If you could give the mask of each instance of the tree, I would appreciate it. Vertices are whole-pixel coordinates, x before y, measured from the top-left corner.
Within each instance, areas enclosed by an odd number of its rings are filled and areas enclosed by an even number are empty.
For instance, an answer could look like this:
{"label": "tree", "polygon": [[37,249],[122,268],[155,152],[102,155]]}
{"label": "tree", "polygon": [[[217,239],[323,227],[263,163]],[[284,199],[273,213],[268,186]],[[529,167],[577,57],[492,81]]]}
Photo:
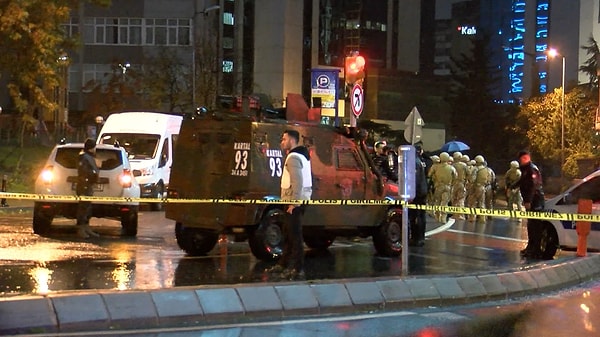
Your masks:
{"label": "tree", "polygon": [[[26,1],[12,0],[0,0],[0,59],[0,68],[7,77],[8,83],[7,88],[10,96],[13,100],[17,111],[31,113],[36,106],[51,109],[57,108],[52,98],[45,88],[54,88],[58,86],[60,81],[60,69],[61,65],[59,61],[66,51],[72,49],[76,44],[75,40],[67,36],[61,26],[68,21],[71,11],[77,8],[81,1],[76,0],[30,0]],[[99,5],[110,5],[110,0],[88,0]]]}
{"label": "tree", "polygon": [[514,116],[513,109],[509,106],[496,103],[491,94],[496,87],[499,74],[497,67],[490,64],[492,58],[487,37],[473,39],[470,52],[461,54],[460,58],[452,58],[452,66],[451,87],[447,98],[452,110],[450,126],[448,134],[450,139],[457,139],[465,142],[471,146],[472,154],[494,155],[496,160],[505,160],[511,153],[514,157],[514,149],[507,147],[506,141],[510,136],[506,134],[507,125],[511,125]]}
{"label": "tree", "polygon": [[84,90],[89,91],[87,98],[87,109],[81,116],[82,120],[92,121],[98,115],[106,116],[111,113],[117,111],[122,111],[130,108],[137,109],[153,108],[148,103],[143,100],[137,93],[141,91],[142,76],[136,69],[127,67],[115,61],[111,66],[111,72],[105,74],[103,79],[99,80],[92,80],[84,84]]}
{"label": "tree", "polygon": [[593,36],[590,36],[588,40],[588,44],[580,47],[587,52],[585,53],[590,56],[579,69],[583,73],[587,74],[590,80],[589,83],[590,89],[597,88],[598,86],[598,79],[600,71],[600,50],[598,45],[596,41]]}
{"label": "tree", "polygon": [[145,101],[153,108],[160,109],[164,107],[171,112],[177,110],[183,112],[189,109],[192,105],[192,88],[191,67],[184,64],[178,57],[174,49],[164,48],[159,51],[157,56],[149,59],[142,75],[143,79],[143,89],[145,97]]}
{"label": "tree", "polygon": [[[545,160],[560,162],[562,149],[561,142],[561,130],[563,121],[562,110],[562,88],[557,88],[551,93],[532,99],[521,107],[518,116],[518,122],[513,131],[525,134],[532,149],[536,152]],[[573,177],[578,176],[577,159],[593,156],[598,144],[598,139],[593,128],[596,104],[592,98],[591,92],[584,88],[578,87],[565,94],[564,131],[564,154],[565,162],[562,168],[565,176]]]}
{"label": "tree", "polygon": [[196,107],[200,106],[215,107],[218,93],[218,77],[219,67],[217,45],[212,43],[195,43],[195,71]]}

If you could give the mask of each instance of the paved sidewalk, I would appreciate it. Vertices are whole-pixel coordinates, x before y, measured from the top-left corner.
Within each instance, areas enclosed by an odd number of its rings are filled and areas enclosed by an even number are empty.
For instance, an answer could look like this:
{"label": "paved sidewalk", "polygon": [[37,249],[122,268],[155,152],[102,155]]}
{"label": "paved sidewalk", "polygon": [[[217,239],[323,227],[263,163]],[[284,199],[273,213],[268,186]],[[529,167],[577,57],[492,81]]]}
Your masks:
{"label": "paved sidewalk", "polygon": [[455,275],[428,277],[403,277],[301,282],[288,282],[223,286],[208,286],[186,287],[146,291],[77,291],[54,293],[43,296],[26,296],[0,298],[0,334],[70,332],[113,329],[145,328],[190,325],[208,325],[264,320],[280,320],[290,318],[355,313],[391,311],[414,307],[451,305],[510,298],[568,287],[600,277],[600,255],[595,254],[582,258],[574,257],[557,261],[545,261],[523,268],[467,275]]}
{"label": "paved sidewalk", "polygon": [[21,213],[33,210],[34,204],[33,200],[9,199],[4,199],[4,203],[0,203],[0,214],[14,214]]}

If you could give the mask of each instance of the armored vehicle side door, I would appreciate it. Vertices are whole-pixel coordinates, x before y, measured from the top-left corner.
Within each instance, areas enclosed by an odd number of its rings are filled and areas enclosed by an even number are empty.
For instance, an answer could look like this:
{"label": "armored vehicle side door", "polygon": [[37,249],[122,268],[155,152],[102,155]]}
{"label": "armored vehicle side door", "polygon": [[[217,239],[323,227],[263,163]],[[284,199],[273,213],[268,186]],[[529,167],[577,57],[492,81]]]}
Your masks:
{"label": "armored vehicle side door", "polygon": [[[322,171],[313,171],[313,178],[316,187],[313,192],[313,199],[358,200],[364,200],[367,194],[367,175],[368,170],[363,163],[353,143],[332,146],[332,167]],[[354,228],[365,225],[373,225],[373,218],[372,213],[365,209],[366,206],[338,205],[334,206],[324,205],[317,205],[307,208],[305,226],[324,226],[328,229]]]}

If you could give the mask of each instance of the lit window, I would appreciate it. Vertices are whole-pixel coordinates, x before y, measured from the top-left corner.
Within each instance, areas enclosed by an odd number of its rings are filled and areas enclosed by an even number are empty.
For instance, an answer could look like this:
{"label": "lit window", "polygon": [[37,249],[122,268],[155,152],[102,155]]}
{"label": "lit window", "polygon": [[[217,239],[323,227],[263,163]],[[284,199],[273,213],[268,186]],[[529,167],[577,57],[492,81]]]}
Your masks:
{"label": "lit window", "polygon": [[222,68],[223,73],[229,73],[233,72],[234,65],[233,61],[225,60],[223,62],[223,70]]}
{"label": "lit window", "polygon": [[233,14],[228,12],[224,12],[223,15],[223,24],[226,25],[234,25],[234,18]]}

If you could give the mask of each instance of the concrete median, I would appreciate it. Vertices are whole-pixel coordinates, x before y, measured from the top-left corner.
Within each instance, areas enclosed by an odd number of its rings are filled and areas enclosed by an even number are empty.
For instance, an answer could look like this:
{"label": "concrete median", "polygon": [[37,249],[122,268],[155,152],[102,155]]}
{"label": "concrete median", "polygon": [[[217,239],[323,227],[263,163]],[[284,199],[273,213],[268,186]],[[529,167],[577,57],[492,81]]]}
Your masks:
{"label": "concrete median", "polygon": [[241,285],[184,287],[146,291],[86,291],[51,293],[45,296],[25,296],[0,298],[0,334],[9,334],[66,332],[144,328],[229,323],[341,314],[390,311],[431,305],[444,306],[510,298],[556,290],[600,278],[600,254],[591,254],[585,257],[540,262],[525,269],[509,269],[470,275],[455,275],[428,277],[395,277],[362,279],[248,284]]}

